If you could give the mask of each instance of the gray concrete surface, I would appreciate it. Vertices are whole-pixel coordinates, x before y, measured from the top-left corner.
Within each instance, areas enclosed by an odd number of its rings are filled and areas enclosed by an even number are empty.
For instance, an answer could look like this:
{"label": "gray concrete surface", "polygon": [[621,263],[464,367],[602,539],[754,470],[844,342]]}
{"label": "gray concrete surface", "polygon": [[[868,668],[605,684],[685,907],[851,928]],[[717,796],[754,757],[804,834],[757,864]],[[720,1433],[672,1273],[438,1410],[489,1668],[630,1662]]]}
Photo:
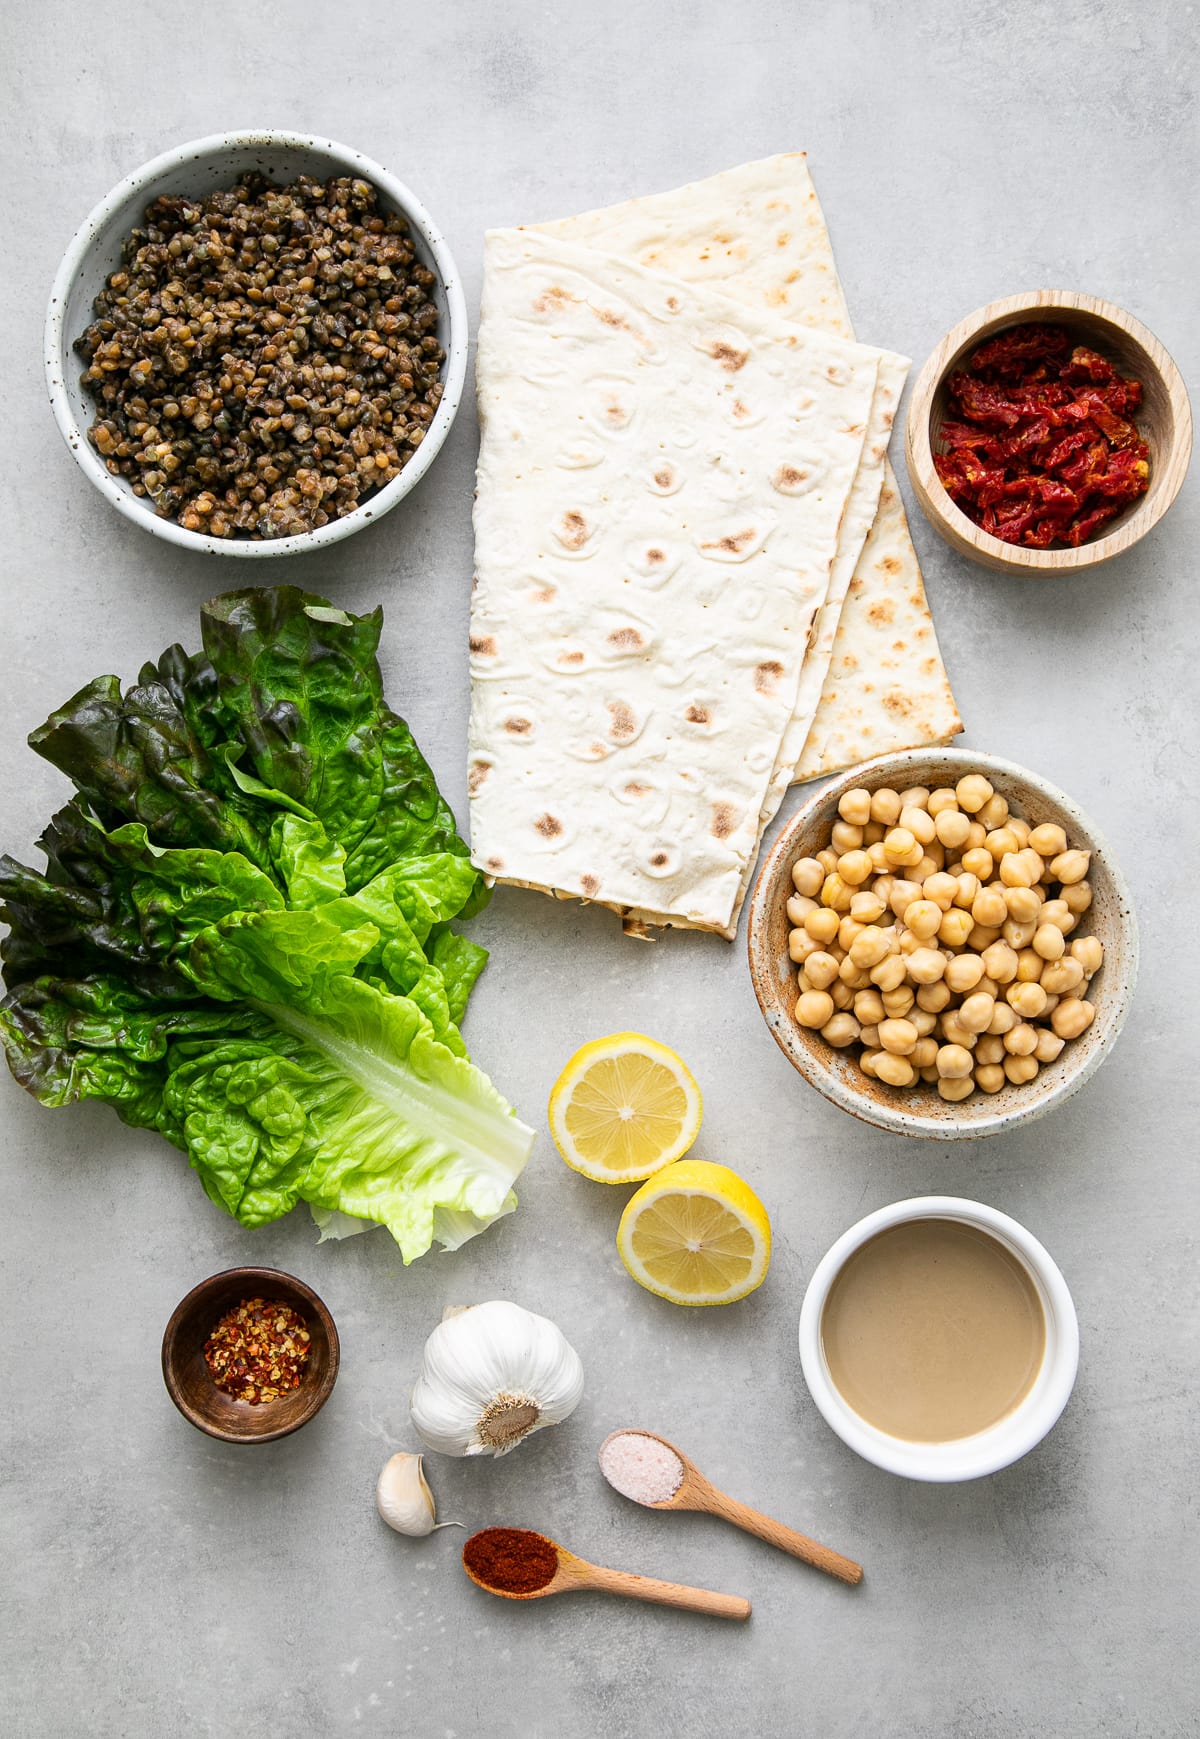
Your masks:
{"label": "gray concrete surface", "polygon": [[[1070,791],[1105,829],[1132,880],[1143,925],[1143,983],[1118,1050],[1077,1100],[1023,1132],[975,1145],[909,1144],[859,1126],[799,1083],[759,1022],[739,945],[686,937],[639,949],[606,916],[504,891],[478,927],[494,954],[467,1023],[474,1054],[534,1121],[565,1055],[588,1036],[636,1026],[679,1046],[700,1076],[708,1110],[697,1153],[742,1168],[770,1206],[778,1243],[768,1284],[727,1312],[680,1313],[626,1278],[612,1244],[620,1198],[569,1174],[542,1137],[515,1216],[461,1252],[403,1270],[385,1233],[318,1250],[303,1212],[253,1236],[217,1214],[174,1151],[96,1108],[47,1113],[4,1081],[3,1731],[17,1739],[406,1735],[418,1739],[635,1739],[661,1733],[934,1739],[1178,1739],[1197,1731],[1195,1102],[1197,715],[1194,477],[1167,523],[1131,557],[1071,583],[1009,582],[952,557],[917,516],[913,528],[971,743],[1035,767]],[[1197,383],[1196,13],[1166,0],[897,5],[637,0],[616,4],[209,4],[197,11],[12,1],[5,8],[6,279],[4,680],[0,690],[4,847],[26,856],[64,782],[24,747],[25,733],[83,681],[195,636],[197,605],[214,590],[268,576],[161,547],[104,506],[68,457],[43,399],[39,332],[50,279],[74,225],[123,174],[170,144],[234,125],[294,126],[353,142],[411,181],[444,227],[476,305],[484,226],[557,215],[681,182],[778,149],[808,148],[858,332],[922,360],[948,325],[989,297],[1056,283],[1113,298],[1146,320]],[[1021,1218],[1056,1254],[1075,1292],[1084,1342],[1079,1387],[1057,1431],[1021,1465],[980,1484],[939,1490],[903,1483],[855,1459],[817,1417],[799,1378],[795,1327],[805,1279],[832,1238],[870,1207],[929,1189],[977,1196]],[[535,1525],[605,1562],[750,1594],[756,1611],[747,1629],[589,1598],[511,1609],[470,1588],[457,1565],[458,1530],[407,1543],[382,1528],[371,1503],[378,1466],[409,1437],[406,1398],[422,1341],[446,1303],[509,1296],[555,1317],[582,1353],[589,1391],[574,1419],[497,1464],[431,1462],[444,1516]],[[318,1285],[343,1331],[343,1376],[321,1419],[291,1441],[254,1451],[211,1444],[173,1412],[158,1376],[158,1339],[177,1297],[204,1274],[245,1259],[283,1264]],[[376,529],[285,573],[356,609],[384,601],[388,685],[462,813],[474,418],[468,409],[419,492]],[[869,1579],[852,1593],[710,1520],[644,1515],[602,1485],[594,1452],[617,1423],[643,1423],[678,1439],[720,1483],[865,1561]]]}

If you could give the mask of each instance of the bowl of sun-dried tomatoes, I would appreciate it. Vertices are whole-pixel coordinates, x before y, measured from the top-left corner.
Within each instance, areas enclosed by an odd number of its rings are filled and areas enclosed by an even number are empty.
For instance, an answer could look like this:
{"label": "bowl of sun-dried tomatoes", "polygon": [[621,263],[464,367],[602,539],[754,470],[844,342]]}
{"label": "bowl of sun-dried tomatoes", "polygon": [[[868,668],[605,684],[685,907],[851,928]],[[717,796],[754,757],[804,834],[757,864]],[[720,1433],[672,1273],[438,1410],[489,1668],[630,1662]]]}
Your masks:
{"label": "bowl of sun-dried tomatoes", "polygon": [[1036,576],[1087,569],[1123,552],[1147,533],[1172,505],[1188,468],[1192,443],[1192,415],[1180,372],[1161,343],[1134,317],[1113,304],[1072,292],[1040,291],[992,302],[953,327],[927,361],[912,392],[906,431],[906,455],[914,491],[935,529],[958,551],[993,569]]}

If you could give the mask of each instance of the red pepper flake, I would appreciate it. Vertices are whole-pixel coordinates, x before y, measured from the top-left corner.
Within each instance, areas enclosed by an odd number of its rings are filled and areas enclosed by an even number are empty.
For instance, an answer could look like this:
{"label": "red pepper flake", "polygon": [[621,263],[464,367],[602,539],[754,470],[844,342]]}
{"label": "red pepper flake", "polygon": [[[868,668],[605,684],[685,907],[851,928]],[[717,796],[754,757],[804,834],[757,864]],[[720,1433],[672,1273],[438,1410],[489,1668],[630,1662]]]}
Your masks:
{"label": "red pepper flake", "polygon": [[933,456],[938,475],[951,498],[980,528],[1004,541],[1038,549],[1063,544],[1077,547],[1149,487],[1149,450],[1131,418],[1142,402],[1141,383],[1121,376],[1106,358],[1086,346],[1072,346],[1067,330],[1048,322],[1012,327],[980,346],[948,383],[950,414],[939,430],[943,450]]}
{"label": "red pepper flake", "polygon": [[299,1386],[310,1349],[310,1337],[305,1319],[285,1302],[254,1297],[243,1300],[219,1320],[205,1344],[203,1356],[216,1386],[229,1395],[256,1405],[272,1401]]}

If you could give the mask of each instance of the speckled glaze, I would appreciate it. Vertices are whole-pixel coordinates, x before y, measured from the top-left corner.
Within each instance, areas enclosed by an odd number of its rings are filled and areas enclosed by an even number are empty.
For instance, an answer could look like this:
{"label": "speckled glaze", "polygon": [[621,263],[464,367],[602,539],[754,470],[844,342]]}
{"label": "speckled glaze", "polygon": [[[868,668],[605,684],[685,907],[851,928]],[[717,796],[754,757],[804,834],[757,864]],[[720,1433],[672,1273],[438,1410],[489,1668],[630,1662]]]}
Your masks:
{"label": "speckled glaze", "polygon": [[[356,151],[330,140],[286,132],[251,130],[220,134],[187,143],[161,155],[125,179],[95,208],[74,236],[53,283],[45,327],[44,350],[47,385],[56,422],[79,466],[110,503],[129,520],[181,547],[213,555],[258,558],[299,554],[337,542],[382,517],[417,485],[444,443],[462,398],[468,350],[468,317],[457,269],[448,247],[421,202],[383,167]],[[238,175],[254,168],[285,184],[302,173],[322,178],[332,173],[366,178],[378,188],[385,208],[401,212],[410,223],[420,259],[437,276],[434,298],[440,315],[438,335],[445,351],[444,395],[422,444],[399,475],[351,512],[309,533],[280,539],[216,538],[188,531],[174,521],[157,516],[150,501],[134,495],[127,478],[112,476],[84,433],[95,418],[95,406],[80,384],[83,363],[72,346],[92,319],[92,302],[119,261],[121,244],[152,199],[165,194],[200,196],[232,183]]]}
{"label": "speckled glaze", "polygon": [[[996,1134],[1043,1115],[1078,1091],[1110,1050],[1126,1018],[1137,975],[1138,935],[1129,889],[1111,851],[1094,825],[1065,794],[1037,775],[1010,762],[966,748],[934,748],[875,758],[845,773],[817,792],[784,829],[758,875],[751,903],[747,938],[751,977],[762,1014],[777,1043],[801,1075],[839,1108],[893,1133],[943,1140],[969,1139]],[[930,1084],[897,1091],[862,1074],[857,1062],[857,1047],[841,1052],[793,1020],[797,970],[789,958],[786,901],[793,891],[792,864],[826,845],[842,794],[861,785],[867,788],[953,785],[971,770],[981,772],[1031,826],[1054,821],[1066,830],[1069,844],[1093,852],[1089,876],[1095,897],[1076,934],[1095,934],[1104,945],[1105,961],[1087,993],[1097,1010],[1093,1024],[1027,1085],[1008,1085],[992,1096],[979,1091],[957,1105],[943,1101]]]}

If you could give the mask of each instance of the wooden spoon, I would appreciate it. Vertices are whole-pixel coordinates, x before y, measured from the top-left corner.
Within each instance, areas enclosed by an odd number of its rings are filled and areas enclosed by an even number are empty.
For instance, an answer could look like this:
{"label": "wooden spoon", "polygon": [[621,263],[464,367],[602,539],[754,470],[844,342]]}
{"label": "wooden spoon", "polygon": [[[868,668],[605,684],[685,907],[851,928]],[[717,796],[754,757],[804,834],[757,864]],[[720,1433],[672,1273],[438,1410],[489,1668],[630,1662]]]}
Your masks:
{"label": "wooden spoon", "polygon": [[652,1502],[621,1492],[635,1501],[659,1510],[698,1511],[719,1516],[770,1544],[851,1585],[861,1584],[864,1574],[862,1566],[722,1492],[707,1479],[682,1451],[658,1434],[638,1428],[625,1428],[609,1434],[599,1452],[601,1470],[615,1489],[622,1490],[605,1470],[604,1451],[615,1439],[625,1436],[648,1438],[664,1446],[680,1462],[683,1472],[681,1483],[670,1497]]}
{"label": "wooden spoon", "polygon": [[[479,1587],[492,1594],[515,1600],[529,1600],[576,1591],[601,1591],[635,1599],[736,1620],[748,1619],[752,1610],[748,1599],[673,1583],[597,1566],[579,1557],[546,1536],[526,1529],[485,1530],[472,1536],[463,1548],[463,1566],[469,1578]],[[473,1542],[491,1533],[501,1533],[531,1546],[551,1547],[558,1561],[551,1578],[539,1588],[517,1593],[488,1582],[471,1567],[468,1557]]]}

